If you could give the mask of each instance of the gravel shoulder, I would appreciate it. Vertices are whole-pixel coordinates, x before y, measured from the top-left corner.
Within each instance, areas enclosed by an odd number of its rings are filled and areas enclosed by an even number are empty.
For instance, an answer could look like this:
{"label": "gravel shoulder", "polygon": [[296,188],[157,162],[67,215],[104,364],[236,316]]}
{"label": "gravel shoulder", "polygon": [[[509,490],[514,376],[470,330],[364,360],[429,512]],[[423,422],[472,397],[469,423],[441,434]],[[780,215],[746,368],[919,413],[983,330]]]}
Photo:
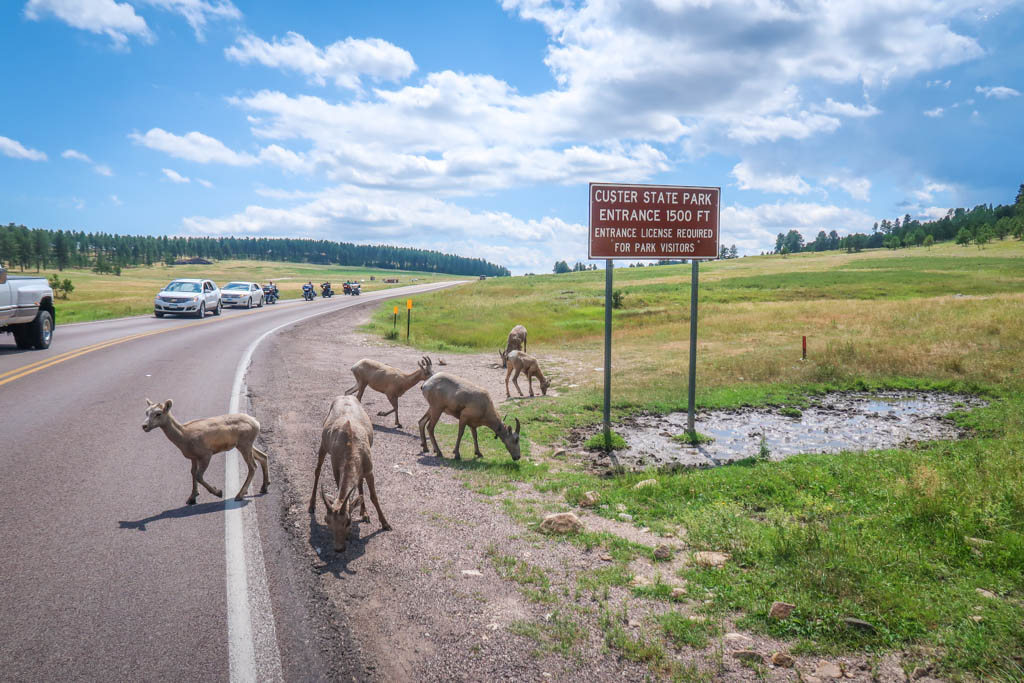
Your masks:
{"label": "gravel shoulder", "polygon": [[[642,680],[666,672],[606,644],[610,631],[639,644],[658,629],[657,616],[671,608],[700,620],[701,599],[648,600],[621,586],[606,588],[600,601],[580,586],[580,579],[609,566],[605,551],[542,536],[507,511],[521,504],[541,512],[569,510],[563,499],[523,486],[493,496],[476,492],[463,471],[449,467],[453,440],[439,437],[446,461],[421,453],[417,422],[427,406],[417,385],[398,401],[403,429],[395,429],[393,416],[377,417],[377,412],[391,408],[385,397],[368,388],[362,401],[375,426],[373,457],[379,499],[393,529],[384,533],[370,504],[370,523],[355,523],[346,553],[334,554],[319,499],[315,516],[307,513],[322,422],[332,399],[354,384],[349,368],[361,358],[372,358],[410,372],[423,353],[354,332],[373,311],[370,304],[289,328],[261,345],[247,379],[254,414],[261,422],[275,482],[281,487],[281,521],[295,552],[303,558],[351,639],[350,655],[358,664],[359,678],[373,681],[508,680]],[[822,680],[818,659],[795,658],[796,667],[752,666],[732,655],[734,651],[789,652],[789,645],[759,635],[734,633],[728,620],[713,630],[708,648],[670,648],[671,665],[685,665],[693,678],[738,680]],[[495,368],[496,354],[432,356],[435,368],[464,377],[488,389],[502,411],[505,371]],[[848,680],[904,680],[893,656],[869,663],[863,657],[834,659]],[[653,546],[662,539],[647,531],[581,512],[584,523],[592,530],[614,533],[634,543]],[[629,568],[657,582],[657,569],[647,560],[637,560]],[[680,554],[685,553],[685,537],[667,540]],[[571,387],[572,378],[554,376],[556,386]],[[480,440],[493,438],[489,430],[480,429]],[[472,443],[462,445],[464,457],[472,452]],[[327,463],[322,480],[332,484]]]}

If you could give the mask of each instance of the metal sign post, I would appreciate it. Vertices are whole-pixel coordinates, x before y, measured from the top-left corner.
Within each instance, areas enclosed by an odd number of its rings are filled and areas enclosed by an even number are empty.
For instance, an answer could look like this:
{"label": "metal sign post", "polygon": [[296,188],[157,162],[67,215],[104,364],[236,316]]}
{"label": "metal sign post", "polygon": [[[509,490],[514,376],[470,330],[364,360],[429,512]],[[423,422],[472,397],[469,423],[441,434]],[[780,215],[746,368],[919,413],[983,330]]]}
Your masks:
{"label": "metal sign post", "polygon": [[717,259],[720,251],[719,236],[720,188],[590,183],[589,259],[606,259],[604,391],[603,431],[606,445],[610,443],[612,287],[614,259],[690,259],[692,263],[688,403],[688,432],[693,433],[695,429],[697,314],[699,260]]}
{"label": "metal sign post", "polygon": [[410,338],[411,322],[412,299],[407,299],[407,344]]}

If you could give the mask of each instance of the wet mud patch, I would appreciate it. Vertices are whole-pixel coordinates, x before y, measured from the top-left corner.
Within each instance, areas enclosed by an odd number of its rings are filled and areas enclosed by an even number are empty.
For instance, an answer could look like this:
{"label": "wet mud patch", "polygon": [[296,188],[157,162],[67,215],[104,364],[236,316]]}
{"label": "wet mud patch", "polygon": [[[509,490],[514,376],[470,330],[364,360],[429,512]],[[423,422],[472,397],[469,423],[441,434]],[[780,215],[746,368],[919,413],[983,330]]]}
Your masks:
{"label": "wet mud patch", "polygon": [[[919,442],[960,439],[966,435],[947,415],[952,412],[986,405],[985,401],[973,396],[925,392],[884,392],[876,394],[856,393],[836,393],[813,397],[806,408],[767,407],[705,412],[696,414],[697,432],[713,438],[712,442],[693,446],[674,439],[686,431],[687,417],[685,412],[662,415],[639,415],[613,427],[625,440],[629,447],[615,452],[615,461],[604,453],[591,454],[597,468],[618,464],[628,470],[640,470],[652,467],[712,467],[754,457],[763,457],[777,461],[796,454],[862,451],[902,447]],[[591,434],[578,432],[572,438],[581,442]]]}

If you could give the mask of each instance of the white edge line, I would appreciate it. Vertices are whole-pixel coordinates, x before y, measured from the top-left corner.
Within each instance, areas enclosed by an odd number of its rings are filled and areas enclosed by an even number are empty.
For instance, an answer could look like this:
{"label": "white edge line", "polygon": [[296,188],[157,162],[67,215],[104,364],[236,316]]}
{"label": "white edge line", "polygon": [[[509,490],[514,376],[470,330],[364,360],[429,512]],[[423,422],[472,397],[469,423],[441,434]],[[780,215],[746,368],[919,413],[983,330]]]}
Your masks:
{"label": "white edge line", "polygon": [[[225,459],[225,539],[229,680],[233,683],[254,683],[265,678],[257,676],[256,654],[254,648],[244,539],[245,535],[241,503],[228,495],[239,486],[239,467],[237,451],[232,450]],[[228,409],[230,413],[238,412],[245,387],[244,379],[256,348],[264,339],[286,327],[348,307],[347,305],[319,311],[277,326],[263,333],[247,347],[236,368]],[[270,663],[279,677],[281,671],[280,658],[275,634],[271,633],[268,644],[274,652],[260,654],[264,662],[269,653]],[[374,292],[365,299],[346,302],[354,305],[363,301],[381,299],[396,295],[403,287]],[[425,291],[433,291],[435,282],[411,287],[430,287]],[[269,604],[269,595],[260,596],[262,604]],[[466,282],[454,281],[436,289]],[[273,624],[272,615],[267,615],[271,628]],[[266,583],[262,581],[262,590],[266,591]],[[417,293],[407,291],[397,295]]]}

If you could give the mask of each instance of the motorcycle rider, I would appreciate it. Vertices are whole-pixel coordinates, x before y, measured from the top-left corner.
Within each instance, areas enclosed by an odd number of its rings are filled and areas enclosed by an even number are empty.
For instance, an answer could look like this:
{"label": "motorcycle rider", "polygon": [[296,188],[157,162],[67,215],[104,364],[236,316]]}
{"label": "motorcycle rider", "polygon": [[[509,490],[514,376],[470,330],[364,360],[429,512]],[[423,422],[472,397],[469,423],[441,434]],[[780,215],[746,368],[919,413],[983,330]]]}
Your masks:
{"label": "motorcycle rider", "polygon": [[324,281],[326,282],[321,283],[322,294],[326,296],[327,292],[331,290],[331,283],[328,281]]}
{"label": "motorcycle rider", "polygon": [[304,294],[309,291],[310,294],[310,301],[315,295],[315,290],[310,280],[305,284],[302,285],[302,289]]}

